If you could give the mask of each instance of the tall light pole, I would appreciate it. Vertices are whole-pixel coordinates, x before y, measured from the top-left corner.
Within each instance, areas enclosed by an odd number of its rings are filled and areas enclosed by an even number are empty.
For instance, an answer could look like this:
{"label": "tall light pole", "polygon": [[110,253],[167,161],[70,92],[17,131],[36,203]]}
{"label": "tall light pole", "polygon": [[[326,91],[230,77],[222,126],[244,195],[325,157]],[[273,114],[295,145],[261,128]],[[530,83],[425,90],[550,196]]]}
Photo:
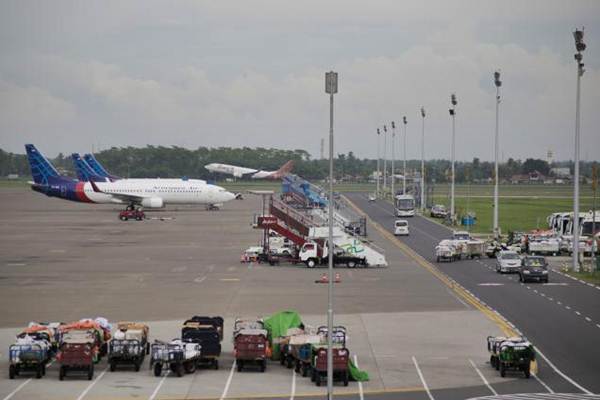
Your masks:
{"label": "tall light pole", "polygon": [[425,117],[426,115],[424,107],[421,107],[422,125],[421,151],[421,195],[420,203],[421,201],[421,211],[424,216],[425,210],[425,176],[424,155],[425,133]]}
{"label": "tall light pole", "polygon": [[392,134],[392,153],[391,174],[391,187],[392,199],[395,199],[395,122],[391,120]]}
{"label": "tall light pole", "polygon": [[577,63],[577,77],[576,100],[576,113],[575,136],[574,185],[574,204],[573,227],[573,258],[572,262],[574,271],[579,271],[579,175],[580,143],[580,102],[581,78],[585,72],[582,53],[586,47],[583,41],[584,33],[584,29],[580,30],[575,30],[573,33],[577,52],[574,56]]}
{"label": "tall light pole", "polygon": [[384,196],[386,195],[387,185],[387,128],[385,124],[383,127],[384,134],[383,132],[384,139],[383,158],[383,188]]}
{"label": "tall light pole", "polygon": [[376,198],[379,198],[380,192],[380,175],[381,177],[380,168],[380,158],[381,160],[380,153],[380,130],[381,129],[377,128],[377,174],[376,181],[377,179],[376,186]]}
{"label": "tall light pole", "polygon": [[498,222],[499,204],[499,194],[498,196],[499,182],[498,154],[499,150],[499,115],[500,93],[500,88],[502,83],[500,80],[500,71],[494,71],[494,81],[496,88],[496,109],[495,132],[495,148],[494,152],[495,166],[495,175],[494,198],[493,223],[493,234],[495,239],[498,240],[500,235]]}
{"label": "tall light pole", "polygon": [[328,319],[327,324],[328,328],[327,343],[327,398],[330,400],[333,398],[333,367],[332,344],[333,316],[333,283],[334,279],[333,272],[333,255],[334,251],[333,236],[333,154],[334,139],[333,136],[334,95],[338,90],[338,73],[331,71],[326,73],[325,86],[326,91],[330,96],[330,119],[329,142],[329,187],[328,210],[329,230],[328,253]]}
{"label": "tall light pole", "polygon": [[452,106],[449,110],[452,120],[452,133],[451,156],[451,199],[450,214],[452,223],[454,223],[455,213],[455,115],[456,111],[455,110],[457,104],[456,95],[451,93],[451,104]]}
{"label": "tall light pole", "polygon": [[403,116],[404,131],[403,144],[403,194],[406,194],[406,147],[407,127],[407,120],[406,116]]}

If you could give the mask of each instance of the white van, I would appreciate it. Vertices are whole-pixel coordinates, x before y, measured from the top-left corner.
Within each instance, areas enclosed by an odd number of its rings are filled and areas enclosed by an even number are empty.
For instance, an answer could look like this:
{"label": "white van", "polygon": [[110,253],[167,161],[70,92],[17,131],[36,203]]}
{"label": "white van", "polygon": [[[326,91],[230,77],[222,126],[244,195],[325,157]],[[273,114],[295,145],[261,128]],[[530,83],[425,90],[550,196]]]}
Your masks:
{"label": "white van", "polygon": [[404,235],[408,236],[409,234],[409,226],[407,221],[405,220],[396,220],[395,223],[394,235],[398,236],[400,235]]}

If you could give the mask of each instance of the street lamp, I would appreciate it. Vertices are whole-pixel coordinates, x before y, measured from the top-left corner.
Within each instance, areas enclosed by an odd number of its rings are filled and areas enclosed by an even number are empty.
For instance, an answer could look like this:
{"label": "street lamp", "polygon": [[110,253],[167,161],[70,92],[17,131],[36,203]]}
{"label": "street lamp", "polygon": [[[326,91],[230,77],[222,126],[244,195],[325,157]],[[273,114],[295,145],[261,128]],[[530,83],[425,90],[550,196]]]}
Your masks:
{"label": "street lamp", "polygon": [[377,128],[377,174],[376,181],[377,179],[376,186],[376,198],[379,198],[380,192],[380,130],[381,129]]}
{"label": "street lamp", "polygon": [[500,88],[502,83],[500,80],[500,71],[494,71],[494,81],[496,88],[496,110],[495,133],[495,149],[494,153],[495,161],[495,175],[494,198],[493,223],[493,231],[494,237],[497,241],[500,235],[498,222],[499,202],[499,197],[498,193],[499,187],[498,155],[499,149],[499,115],[500,93]]}
{"label": "street lamp", "polygon": [[421,194],[420,198],[422,215],[424,215],[425,211],[425,178],[424,155],[424,149],[425,127],[425,117],[426,115],[424,107],[421,107],[422,124],[421,157]]}
{"label": "street lamp", "polygon": [[403,146],[403,195],[406,194],[406,147],[407,127],[407,120],[406,116],[403,116],[404,131]]}
{"label": "street lamp", "polygon": [[391,122],[392,132],[392,155],[391,176],[391,186],[392,198],[395,199],[395,122],[393,121]]}
{"label": "street lamp", "polygon": [[574,204],[573,227],[573,258],[572,262],[574,271],[579,271],[579,181],[580,137],[580,104],[581,78],[585,72],[582,53],[587,47],[583,41],[584,33],[584,29],[580,30],[575,30],[573,33],[577,53],[574,56],[577,63],[577,76],[576,99],[576,113],[575,136],[575,149],[574,172]]}
{"label": "street lamp", "polygon": [[452,133],[451,156],[451,198],[450,215],[452,223],[454,223],[455,213],[455,116],[456,112],[455,109],[457,104],[456,95],[451,93],[451,102],[452,106],[449,110],[452,120]]}
{"label": "street lamp", "polygon": [[334,251],[333,236],[333,154],[334,139],[333,136],[334,95],[338,90],[338,73],[331,71],[325,74],[325,90],[330,96],[330,119],[329,142],[329,187],[328,210],[329,235],[328,248],[328,319],[327,324],[328,328],[327,343],[327,398],[330,400],[333,398],[333,368],[332,345],[333,315],[333,255]]}
{"label": "street lamp", "polygon": [[386,195],[387,185],[387,128],[385,124],[383,127],[384,144],[383,155],[384,159],[383,160],[383,188],[384,196]]}

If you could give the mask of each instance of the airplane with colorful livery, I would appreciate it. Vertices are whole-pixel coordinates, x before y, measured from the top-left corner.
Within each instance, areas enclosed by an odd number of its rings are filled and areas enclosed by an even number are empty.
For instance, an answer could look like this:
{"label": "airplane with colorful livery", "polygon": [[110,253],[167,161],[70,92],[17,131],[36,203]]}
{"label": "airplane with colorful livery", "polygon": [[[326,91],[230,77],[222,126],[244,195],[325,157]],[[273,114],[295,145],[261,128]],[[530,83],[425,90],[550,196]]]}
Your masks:
{"label": "airplane with colorful livery", "polygon": [[270,171],[258,170],[250,168],[236,166],[227,164],[213,163],[204,166],[205,168],[211,172],[221,173],[231,175],[237,178],[241,178],[247,175],[250,175],[251,179],[273,179],[271,180],[281,179],[290,173],[293,167],[293,160],[289,160],[276,171]]}

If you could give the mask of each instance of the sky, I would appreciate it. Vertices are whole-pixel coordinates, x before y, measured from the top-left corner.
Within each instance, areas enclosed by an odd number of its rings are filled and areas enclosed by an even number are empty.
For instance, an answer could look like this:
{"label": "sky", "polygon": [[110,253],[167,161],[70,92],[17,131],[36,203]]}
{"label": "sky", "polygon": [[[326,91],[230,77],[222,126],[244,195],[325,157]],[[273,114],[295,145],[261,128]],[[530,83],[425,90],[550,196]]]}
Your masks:
{"label": "sky", "polygon": [[[329,97],[324,91],[324,74],[331,69],[339,73],[339,92],[335,96],[335,153],[354,152],[360,159],[377,157],[377,128],[397,122],[395,155],[403,155],[401,117],[406,116],[407,158],[421,158],[421,106],[425,108],[425,159],[450,158],[451,139],[450,94],[456,92],[456,159],[494,159],[495,101],[494,70],[501,70],[500,137],[500,159],[546,158],[549,149],[557,160],[574,159],[576,76],[572,30],[586,26],[581,105],[581,158],[600,161],[600,0],[400,1],[251,0],[187,1],[124,0],[102,2],[5,0],[0,3],[0,148],[23,154],[25,143],[33,143],[48,156],[101,150],[114,146],[176,145],[192,149],[202,146],[265,147],[306,150],[318,159],[323,138],[327,155],[329,123]],[[386,139],[388,159],[392,155],[391,128]]]}

